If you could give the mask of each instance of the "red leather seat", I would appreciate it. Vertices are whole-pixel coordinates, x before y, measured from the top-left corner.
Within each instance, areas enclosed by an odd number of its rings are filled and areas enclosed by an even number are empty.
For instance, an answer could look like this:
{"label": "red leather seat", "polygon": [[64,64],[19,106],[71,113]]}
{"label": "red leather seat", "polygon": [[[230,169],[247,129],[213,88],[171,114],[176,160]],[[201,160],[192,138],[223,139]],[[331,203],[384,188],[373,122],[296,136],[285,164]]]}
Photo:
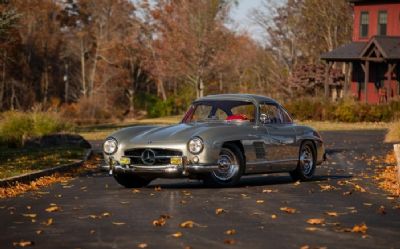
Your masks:
{"label": "red leather seat", "polygon": [[245,116],[247,115],[241,114],[234,114],[236,115],[231,115],[226,118],[227,121],[236,120],[247,120],[249,119]]}

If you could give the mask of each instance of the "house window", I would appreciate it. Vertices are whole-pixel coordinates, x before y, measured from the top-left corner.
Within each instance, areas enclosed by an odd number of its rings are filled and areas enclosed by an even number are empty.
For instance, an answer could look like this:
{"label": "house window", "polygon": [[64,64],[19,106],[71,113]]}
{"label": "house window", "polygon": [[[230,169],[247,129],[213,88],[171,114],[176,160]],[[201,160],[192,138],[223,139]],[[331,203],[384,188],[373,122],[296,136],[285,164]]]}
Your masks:
{"label": "house window", "polygon": [[362,38],[366,38],[368,37],[369,25],[369,13],[367,12],[361,12],[360,21],[360,37]]}
{"label": "house window", "polygon": [[385,11],[380,11],[378,17],[378,35],[387,35],[387,12]]}

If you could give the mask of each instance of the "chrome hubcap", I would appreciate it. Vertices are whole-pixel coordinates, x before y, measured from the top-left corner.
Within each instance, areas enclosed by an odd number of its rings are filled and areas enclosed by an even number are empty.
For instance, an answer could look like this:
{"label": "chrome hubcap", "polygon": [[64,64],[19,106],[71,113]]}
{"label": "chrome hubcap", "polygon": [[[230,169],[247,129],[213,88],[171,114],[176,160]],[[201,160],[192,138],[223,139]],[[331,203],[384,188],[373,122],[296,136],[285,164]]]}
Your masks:
{"label": "chrome hubcap", "polygon": [[304,175],[309,175],[313,169],[314,163],[313,154],[311,149],[309,146],[305,146],[302,151],[300,156],[300,160],[302,168]]}
{"label": "chrome hubcap", "polygon": [[218,169],[213,171],[212,173],[214,177],[222,181],[227,181],[229,180],[237,174],[239,170],[239,165],[235,156],[230,150],[223,148],[219,156],[218,162],[219,166],[219,168]]}

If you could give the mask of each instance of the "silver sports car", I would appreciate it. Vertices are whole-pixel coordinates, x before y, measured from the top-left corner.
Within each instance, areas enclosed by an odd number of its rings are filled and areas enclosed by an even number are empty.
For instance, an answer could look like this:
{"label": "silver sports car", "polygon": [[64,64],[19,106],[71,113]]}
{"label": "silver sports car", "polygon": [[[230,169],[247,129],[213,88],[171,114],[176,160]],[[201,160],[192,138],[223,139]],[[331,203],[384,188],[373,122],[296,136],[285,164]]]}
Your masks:
{"label": "silver sports car", "polygon": [[145,186],[156,178],[169,178],[184,177],[200,179],[206,183],[218,186],[232,186],[237,184],[243,175],[266,173],[288,172],[294,180],[308,180],[313,177],[316,166],[325,160],[325,151],[322,139],[318,132],[309,127],[295,124],[286,110],[275,100],[263,96],[243,94],[222,94],[207,96],[194,101],[180,123],[175,125],[167,126],[135,126],[119,130],[108,137],[103,144],[104,157],[110,171],[118,183],[129,188]]}

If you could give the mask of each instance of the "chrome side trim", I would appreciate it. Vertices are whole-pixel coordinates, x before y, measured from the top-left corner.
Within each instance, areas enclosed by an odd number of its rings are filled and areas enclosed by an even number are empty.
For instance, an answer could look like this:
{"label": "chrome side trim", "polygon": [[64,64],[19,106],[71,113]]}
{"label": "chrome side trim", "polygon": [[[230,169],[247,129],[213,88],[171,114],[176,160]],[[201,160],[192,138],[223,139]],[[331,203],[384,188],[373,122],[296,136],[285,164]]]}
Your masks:
{"label": "chrome side trim", "polygon": [[276,160],[270,161],[266,160],[262,161],[248,162],[247,165],[259,165],[274,164],[285,163],[292,162],[296,162],[299,160],[297,159],[287,159],[283,160]]}

